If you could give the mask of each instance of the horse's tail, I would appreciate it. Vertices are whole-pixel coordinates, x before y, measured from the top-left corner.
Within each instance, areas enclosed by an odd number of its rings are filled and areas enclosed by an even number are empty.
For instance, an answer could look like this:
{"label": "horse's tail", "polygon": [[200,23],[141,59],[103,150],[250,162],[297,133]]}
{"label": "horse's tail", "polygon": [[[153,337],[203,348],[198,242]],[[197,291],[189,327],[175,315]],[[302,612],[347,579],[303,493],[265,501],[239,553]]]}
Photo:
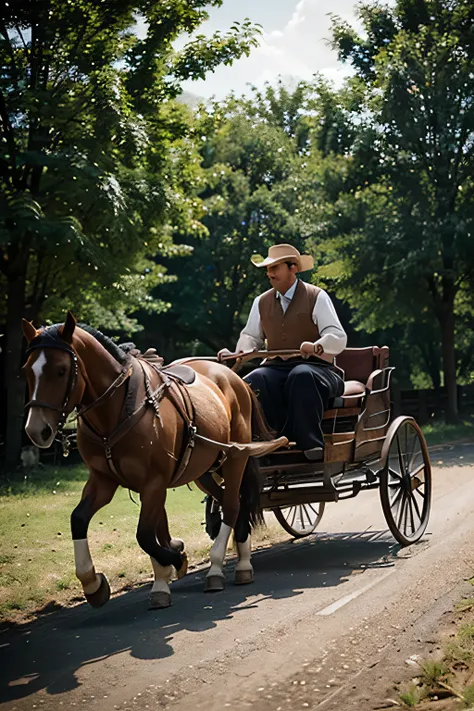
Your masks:
{"label": "horse's tail", "polygon": [[252,407],[251,424],[253,437],[261,441],[269,441],[275,439],[276,434],[269,426],[267,422],[261,405],[256,395],[249,385],[246,383],[252,402]]}
{"label": "horse's tail", "polygon": [[[263,480],[258,459],[253,456],[249,456],[243,476],[240,492],[240,511],[235,531],[235,540],[244,542],[250,533],[251,529],[264,523],[263,511],[260,504],[260,495],[263,484]],[[267,422],[260,403],[249,385],[246,382],[252,405],[251,423],[252,429],[252,438],[262,441],[271,441],[275,439],[275,433],[270,428]]]}
{"label": "horse's tail", "polygon": [[260,496],[262,485],[262,478],[257,458],[251,456],[248,459],[241,484],[240,493],[240,510],[238,520],[235,529],[235,540],[244,543],[253,528],[264,523],[263,511],[260,504]]}

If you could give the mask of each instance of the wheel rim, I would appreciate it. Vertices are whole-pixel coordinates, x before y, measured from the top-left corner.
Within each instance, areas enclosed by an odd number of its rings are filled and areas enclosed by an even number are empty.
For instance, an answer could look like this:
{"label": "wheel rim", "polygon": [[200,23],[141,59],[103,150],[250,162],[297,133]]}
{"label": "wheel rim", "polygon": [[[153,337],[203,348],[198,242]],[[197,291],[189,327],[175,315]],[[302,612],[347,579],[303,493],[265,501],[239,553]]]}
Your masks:
{"label": "wheel rim", "polygon": [[321,503],[313,503],[299,504],[299,505],[280,508],[280,512],[288,527],[295,535],[303,536],[308,535],[315,530],[322,516],[324,505]]}
{"label": "wheel rim", "polygon": [[418,426],[413,421],[406,421],[397,430],[390,445],[386,463],[386,486],[387,508],[386,514],[391,517],[386,519],[392,531],[401,542],[408,543],[419,539],[426,528],[430,504],[431,486],[430,466],[425,443]]}

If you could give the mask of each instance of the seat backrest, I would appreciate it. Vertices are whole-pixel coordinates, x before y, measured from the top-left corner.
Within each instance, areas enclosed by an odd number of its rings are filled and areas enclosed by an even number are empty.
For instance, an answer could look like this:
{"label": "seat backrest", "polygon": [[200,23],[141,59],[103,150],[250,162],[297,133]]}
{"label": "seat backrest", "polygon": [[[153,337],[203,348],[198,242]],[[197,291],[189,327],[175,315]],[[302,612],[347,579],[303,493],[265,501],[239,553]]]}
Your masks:
{"label": "seat backrest", "polygon": [[388,366],[389,350],[388,346],[379,347],[374,346],[362,348],[348,348],[336,357],[336,365],[344,370],[345,376],[345,380],[355,380],[366,383],[371,373],[378,369],[382,369]]}

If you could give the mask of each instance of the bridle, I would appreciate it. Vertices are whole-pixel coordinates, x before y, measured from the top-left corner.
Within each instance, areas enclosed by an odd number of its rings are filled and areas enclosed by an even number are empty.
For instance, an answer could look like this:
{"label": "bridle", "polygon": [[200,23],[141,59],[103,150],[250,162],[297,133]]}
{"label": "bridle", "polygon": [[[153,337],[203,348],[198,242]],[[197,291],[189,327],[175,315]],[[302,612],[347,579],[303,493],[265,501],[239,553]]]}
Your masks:
{"label": "bridle", "polygon": [[[71,356],[71,365],[65,397],[62,407],[57,407],[38,399],[30,400],[25,406],[25,412],[34,407],[49,409],[59,414],[57,426],[57,434],[62,437],[64,453],[67,457],[68,445],[63,430],[67,417],[74,408],[69,406],[69,401],[76,385],[79,369],[77,355],[73,348],[66,343],[45,332],[38,335],[31,341],[26,352],[27,357],[34,350],[48,348],[65,351]],[[78,409],[77,418],[82,417],[85,412],[102,404],[129,378],[132,372],[131,363],[127,360],[118,376],[102,395],[96,398],[93,402]]]}
{"label": "bridle", "polygon": [[34,407],[49,409],[60,414],[59,415],[57,426],[57,431],[61,436],[64,425],[69,414],[68,409],[69,401],[76,384],[78,375],[78,361],[77,354],[67,343],[57,340],[48,333],[44,333],[37,336],[31,341],[26,352],[27,357],[34,350],[48,348],[65,351],[71,356],[71,365],[65,397],[62,407],[57,407],[43,401],[36,399],[30,400],[25,406],[25,412]]}

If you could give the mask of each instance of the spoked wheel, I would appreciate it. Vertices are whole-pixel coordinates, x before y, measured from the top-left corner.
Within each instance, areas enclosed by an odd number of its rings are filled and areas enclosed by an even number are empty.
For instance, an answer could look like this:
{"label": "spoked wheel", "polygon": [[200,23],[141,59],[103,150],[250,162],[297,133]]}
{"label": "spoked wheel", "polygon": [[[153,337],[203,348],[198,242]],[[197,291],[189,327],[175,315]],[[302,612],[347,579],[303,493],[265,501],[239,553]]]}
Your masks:
{"label": "spoked wheel", "polygon": [[280,507],[273,509],[275,515],[282,528],[295,538],[301,538],[310,535],[317,527],[321,520],[325,506],[325,502],[315,502],[286,507]]}
{"label": "spoked wheel", "polygon": [[406,546],[419,540],[427,527],[430,512],[432,484],[430,461],[426,443],[420,428],[413,418],[401,416],[395,419],[389,428],[381,455],[386,464],[380,474],[380,492],[382,507],[389,529],[399,543]]}

